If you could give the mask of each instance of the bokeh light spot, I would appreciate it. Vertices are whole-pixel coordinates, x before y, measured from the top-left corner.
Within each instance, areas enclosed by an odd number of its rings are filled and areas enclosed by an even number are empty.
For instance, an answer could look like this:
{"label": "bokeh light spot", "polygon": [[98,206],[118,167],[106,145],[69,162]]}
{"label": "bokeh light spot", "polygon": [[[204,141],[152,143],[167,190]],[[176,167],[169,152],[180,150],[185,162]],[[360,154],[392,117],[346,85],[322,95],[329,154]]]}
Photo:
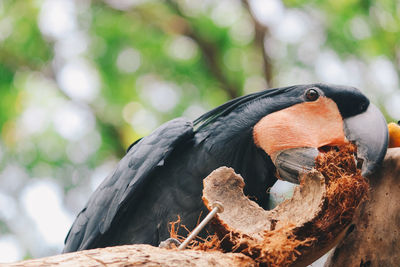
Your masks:
{"label": "bokeh light spot", "polygon": [[53,118],[53,124],[55,129],[60,135],[66,139],[73,141],[79,139],[94,128],[95,123],[95,119],[91,111],[81,106],[76,105],[71,102],[67,102],[59,107],[55,112]]}
{"label": "bokeh light spot", "polygon": [[23,255],[23,250],[15,236],[9,235],[5,235],[0,237],[0,263],[9,263],[17,261],[21,259]]}
{"label": "bokeh light spot", "polygon": [[132,73],[136,71],[140,66],[141,62],[141,58],[140,53],[136,50],[132,48],[127,48],[123,50],[118,54],[116,65],[121,72],[130,73]]}
{"label": "bokeh light spot", "polygon": [[168,48],[168,54],[175,59],[183,61],[187,61],[192,59],[196,56],[198,52],[198,48],[196,43],[190,38],[185,36],[177,36],[169,43]]}
{"label": "bokeh light spot", "polygon": [[99,76],[96,69],[91,64],[86,61],[82,59],[76,59],[72,60],[63,66],[57,75],[57,79],[62,90],[69,96],[73,99],[90,102],[95,99],[99,92],[100,81]]}
{"label": "bokeh light spot", "polygon": [[54,38],[59,38],[75,29],[76,27],[75,12],[75,8],[74,1],[62,0],[47,0],[42,4],[39,19],[39,27],[42,32],[47,35]]}
{"label": "bokeh light spot", "polygon": [[61,247],[66,234],[72,222],[71,215],[66,213],[61,203],[62,192],[59,185],[49,180],[44,180],[35,180],[26,185],[20,196],[21,203],[27,214],[32,218],[43,238],[44,242],[48,243],[49,245]]}

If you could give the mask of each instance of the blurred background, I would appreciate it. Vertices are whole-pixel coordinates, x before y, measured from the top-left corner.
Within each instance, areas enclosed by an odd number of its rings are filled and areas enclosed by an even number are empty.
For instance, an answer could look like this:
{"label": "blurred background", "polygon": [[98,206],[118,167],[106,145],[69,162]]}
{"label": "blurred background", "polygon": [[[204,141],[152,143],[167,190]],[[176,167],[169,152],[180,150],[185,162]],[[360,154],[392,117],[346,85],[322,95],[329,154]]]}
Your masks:
{"label": "blurred background", "polygon": [[132,142],[149,133],[162,123],[175,117],[184,116],[193,119],[206,111],[235,97],[268,88],[304,83],[321,82],[351,85],[358,87],[379,107],[389,121],[400,119],[399,71],[400,67],[400,2],[396,0],[247,0],[204,0],[200,1],[178,0],[34,0],[30,1],[0,0],[0,263],[57,254],[62,250],[64,238],[76,215],[85,204],[91,193],[113,168]]}

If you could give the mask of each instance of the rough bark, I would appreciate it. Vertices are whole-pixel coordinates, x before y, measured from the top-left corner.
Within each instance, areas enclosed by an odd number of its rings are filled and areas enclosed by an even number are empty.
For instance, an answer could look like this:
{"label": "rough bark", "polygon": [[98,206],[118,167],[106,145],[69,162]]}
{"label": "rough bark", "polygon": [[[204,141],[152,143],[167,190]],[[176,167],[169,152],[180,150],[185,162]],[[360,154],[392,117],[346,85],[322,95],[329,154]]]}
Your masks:
{"label": "rough bark", "polygon": [[148,245],[126,245],[128,246],[111,247],[99,249],[88,250],[65,254],[45,258],[23,261],[6,265],[0,265],[1,266],[67,266],[168,266],[243,266],[256,266],[256,264],[251,258],[239,253],[224,253],[215,251],[209,252],[188,250],[182,251],[162,249]]}
{"label": "rough bark", "polygon": [[369,177],[371,189],[369,200],[362,205],[355,217],[354,225],[354,229],[337,247],[331,254],[325,266],[327,267],[338,266],[400,266],[400,148],[391,148],[388,152],[381,168],[373,175]]}

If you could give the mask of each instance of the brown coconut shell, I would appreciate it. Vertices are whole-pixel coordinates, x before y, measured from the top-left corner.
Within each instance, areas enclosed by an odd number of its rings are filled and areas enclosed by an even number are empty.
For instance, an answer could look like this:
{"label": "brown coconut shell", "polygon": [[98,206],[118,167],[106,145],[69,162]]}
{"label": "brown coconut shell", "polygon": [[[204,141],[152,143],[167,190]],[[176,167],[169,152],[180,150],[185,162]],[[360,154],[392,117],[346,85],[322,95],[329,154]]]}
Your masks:
{"label": "brown coconut shell", "polygon": [[[316,159],[316,169],[303,176],[300,186],[296,187],[292,198],[283,202],[274,209],[269,211],[263,209],[243,194],[244,180],[230,168],[222,167],[214,171],[204,180],[203,201],[210,211],[213,203],[217,201],[223,204],[224,212],[217,215],[213,221],[214,227],[219,240],[217,247],[225,251],[241,252],[253,258],[260,264],[270,266],[306,266],[314,261],[331,249],[342,239],[351,222],[356,209],[365,198],[368,191],[368,184],[357,168],[355,158],[355,146],[349,145],[339,149],[326,152]],[[208,246],[203,244],[203,248]]]}

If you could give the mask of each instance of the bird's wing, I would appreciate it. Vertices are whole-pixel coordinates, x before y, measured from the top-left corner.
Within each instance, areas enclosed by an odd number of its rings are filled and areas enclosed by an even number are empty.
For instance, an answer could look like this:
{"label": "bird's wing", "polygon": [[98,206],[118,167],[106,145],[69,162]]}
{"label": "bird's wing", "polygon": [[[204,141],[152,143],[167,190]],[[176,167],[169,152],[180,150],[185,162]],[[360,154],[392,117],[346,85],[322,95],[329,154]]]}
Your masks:
{"label": "bird's wing", "polygon": [[141,192],[144,185],[148,183],[150,175],[157,167],[162,166],[169,155],[177,145],[193,137],[193,127],[192,123],[181,118],[165,123],[148,136],[142,139],[131,147],[125,157],[121,160],[113,173],[106,178],[93,194],[89,200],[86,206],[78,215],[65,240],[64,252],[80,250],[89,248],[99,237],[107,231],[116,216],[126,201],[132,201],[132,197],[136,197]]}

